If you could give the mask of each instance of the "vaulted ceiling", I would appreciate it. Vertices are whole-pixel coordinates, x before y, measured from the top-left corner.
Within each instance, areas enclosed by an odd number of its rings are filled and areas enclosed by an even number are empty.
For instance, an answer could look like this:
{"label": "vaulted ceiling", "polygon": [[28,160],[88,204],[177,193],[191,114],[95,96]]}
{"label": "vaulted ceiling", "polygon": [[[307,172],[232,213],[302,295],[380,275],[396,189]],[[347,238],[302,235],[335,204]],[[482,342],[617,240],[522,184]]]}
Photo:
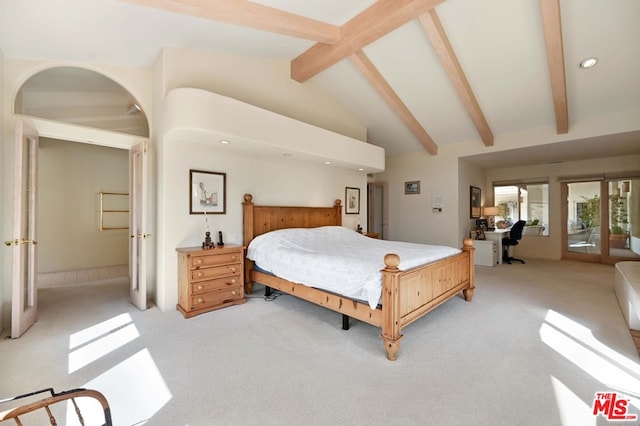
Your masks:
{"label": "vaulted ceiling", "polygon": [[[483,148],[475,159],[489,167],[494,159],[519,158],[519,162],[571,160],[575,158],[640,153],[640,41],[640,3],[636,0],[377,0],[96,0],[89,2],[78,0],[3,0],[0,4],[0,48],[6,56],[150,66],[163,46],[188,47],[272,57],[291,61],[291,78],[301,83],[314,79],[321,83],[368,127],[368,142],[384,147],[389,156],[423,149],[436,156],[439,148],[450,144],[471,143]],[[524,155],[518,139],[547,143],[545,149]],[[598,57],[598,64],[592,69],[581,69],[578,64],[587,57]]]}

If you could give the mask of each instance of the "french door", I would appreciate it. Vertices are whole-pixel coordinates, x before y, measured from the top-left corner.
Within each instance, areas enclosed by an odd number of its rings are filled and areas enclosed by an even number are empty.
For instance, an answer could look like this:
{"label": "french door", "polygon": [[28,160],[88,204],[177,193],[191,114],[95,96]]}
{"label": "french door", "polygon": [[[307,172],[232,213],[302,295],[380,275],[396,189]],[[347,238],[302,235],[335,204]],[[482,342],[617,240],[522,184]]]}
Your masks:
{"label": "french door", "polygon": [[146,219],[147,211],[146,200],[147,150],[147,142],[140,142],[130,149],[130,246],[129,255],[130,297],[131,303],[141,310],[147,310],[146,283],[146,265],[147,250],[146,241],[151,235],[146,232]]}
{"label": "french door", "polygon": [[37,289],[36,285],[37,263],[36,213],[39,134],[20,120],[16,125],[14,183],[13,240],[4,243],[12,248],[12,281],[11,338],[17,338],[24,334],[37,320]]}
{"label": "french door", "polygon": [[563,222],[567,224],[563,228],[563,247],[562,258],[605,263],[614,263],[621,260],[638,259],[637,255],[630,250],[630,240],[629,207],[633,201],[631,187],[635,181],[628,179],[608,179],[604,180],[581,182],[566,182],[562,184],[562,199],[565,200],[562,211]]}

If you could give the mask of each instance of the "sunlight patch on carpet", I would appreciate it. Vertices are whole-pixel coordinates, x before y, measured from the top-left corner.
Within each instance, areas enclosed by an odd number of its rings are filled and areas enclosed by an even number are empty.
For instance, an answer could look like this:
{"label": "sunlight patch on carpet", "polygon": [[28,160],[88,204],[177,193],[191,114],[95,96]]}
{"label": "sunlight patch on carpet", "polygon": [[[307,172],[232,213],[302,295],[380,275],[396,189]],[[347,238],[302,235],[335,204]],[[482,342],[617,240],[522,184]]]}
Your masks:
{"label": "sunlight patch on carpet", "polygon": [[[542,325],[539,330],[539,334],[542,341],[558,353],[595,379],[602,383],[604,392],[608,388],[625,395],[635,407],[640,408],[640,394],[637,393],[640,388],[640,365],[634,361],[605,345],[593,336],[591,330],[555,311],[549,310]],[[585,404],[590,405],[593,401],[585,401]]]}
{"label": "sunlight patch on carpet", "polygon": [[[127,359],[84,385],[85,388],[98,389],[104,394],[110,405],[114,425],[130,425],[141,424],[155,415],[172,397],[170,391],[148,349],[143,349]],[[85,424],[94,424],[89,422]]]}
{"label": "sunlight patch on carpet", "polygon": [[114,351],[139,337],[140,335],[129,314],[122,314],[111,319],[73,334],[70,337],[69,349],[72,350],[69,355],[68,362],[68,370],[70,374]]}

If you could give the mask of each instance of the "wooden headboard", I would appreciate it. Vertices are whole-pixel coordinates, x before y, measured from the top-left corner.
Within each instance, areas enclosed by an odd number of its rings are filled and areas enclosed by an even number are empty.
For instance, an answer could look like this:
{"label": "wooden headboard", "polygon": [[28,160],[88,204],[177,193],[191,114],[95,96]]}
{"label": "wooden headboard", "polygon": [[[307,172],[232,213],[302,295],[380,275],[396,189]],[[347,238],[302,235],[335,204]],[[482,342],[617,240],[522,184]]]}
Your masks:
{"label": "wooden headboard", "polygon": [[342,223],[342,208],[340,199],[336,199],[332,207],[312,207],[290,206],[260,206],[253,203],[251,194],[245,194],[243,205],[243,243],[245,247],[257,236],[274,230],[290,228],[310,228],[324,226],[340,226]]}

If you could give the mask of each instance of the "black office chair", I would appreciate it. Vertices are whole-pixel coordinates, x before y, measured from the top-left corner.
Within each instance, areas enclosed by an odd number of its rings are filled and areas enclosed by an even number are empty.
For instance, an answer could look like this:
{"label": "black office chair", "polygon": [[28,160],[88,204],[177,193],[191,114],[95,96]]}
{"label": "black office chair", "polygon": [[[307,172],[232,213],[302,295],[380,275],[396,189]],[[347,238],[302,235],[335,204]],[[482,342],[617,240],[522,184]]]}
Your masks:
{"label": "black office chair", "polygon": [[524,264],[524,260],[517,258],[509,256],[509,247],[518,245],[519,241],[522,237],[523,229],[525,225],[526,221],[522,220],[519,220],[512,226],[509,233],[509,237],[505,237],[502,241],[503,249],[503,261],[509,264],[513,261],[518,261]]}

